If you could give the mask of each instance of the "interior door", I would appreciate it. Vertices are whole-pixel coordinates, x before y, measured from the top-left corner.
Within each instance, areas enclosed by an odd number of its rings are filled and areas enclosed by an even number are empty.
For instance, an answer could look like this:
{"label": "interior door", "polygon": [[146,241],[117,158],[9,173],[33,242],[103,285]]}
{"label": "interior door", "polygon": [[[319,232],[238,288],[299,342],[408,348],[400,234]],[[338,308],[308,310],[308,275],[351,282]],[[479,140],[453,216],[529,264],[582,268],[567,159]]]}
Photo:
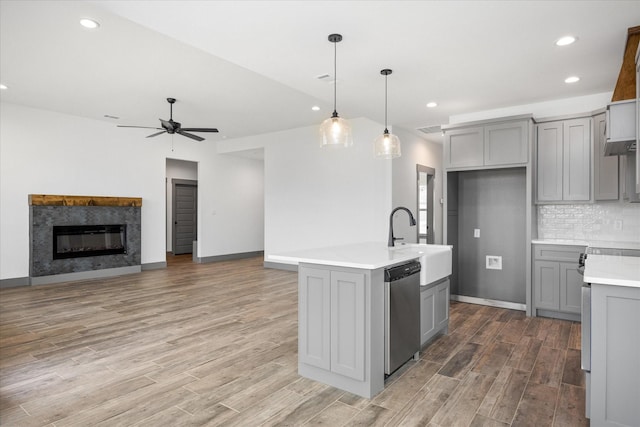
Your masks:
{"label": "interior door", "polygon": [[172,246],[174,255],[193,253],[193,241],[197,240],[197,183],[184,180],[173,180],[173,241]]}

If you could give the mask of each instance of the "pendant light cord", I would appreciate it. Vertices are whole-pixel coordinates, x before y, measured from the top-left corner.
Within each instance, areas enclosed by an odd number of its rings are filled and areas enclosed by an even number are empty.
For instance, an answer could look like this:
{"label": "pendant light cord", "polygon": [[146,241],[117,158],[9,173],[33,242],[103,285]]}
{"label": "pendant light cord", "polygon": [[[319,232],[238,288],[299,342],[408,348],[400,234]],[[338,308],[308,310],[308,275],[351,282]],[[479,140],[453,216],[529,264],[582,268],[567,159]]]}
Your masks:
{"label": "pendant light cord", "polygon": [[388,76],[389,75],[385,74],[385,129],[384,133],[386,134],[388,133],[387,122],[387,98],[388,94],[387,85],[387,80]]}
{"label": "pendant light cord", "polygon": [[337,117],[337,106],[336,108],[337,102],[337,42],[335,41],[333,42],[334,46],[334,108],[333,117]]}

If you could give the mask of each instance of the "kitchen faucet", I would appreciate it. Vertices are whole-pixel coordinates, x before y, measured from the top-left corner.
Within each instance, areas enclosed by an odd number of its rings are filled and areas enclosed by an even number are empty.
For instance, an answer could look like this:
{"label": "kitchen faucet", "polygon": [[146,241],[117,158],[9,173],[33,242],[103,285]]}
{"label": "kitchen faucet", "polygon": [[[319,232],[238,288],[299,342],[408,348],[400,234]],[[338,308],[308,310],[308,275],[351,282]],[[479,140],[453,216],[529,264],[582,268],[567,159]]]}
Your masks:
{"label": "kitchen faucet", "polygon": [[388,246],[391,247],[395,246],[395,240],[400,240],[403,238],[395,238],[393,231],[393,214],[399,210],[403,210],[408,213],[410,222],[410,226],[416,226],[416,221],[413,215],[409,209],[405,207],[397,207],[390,213],[389,226],[389,235]]}

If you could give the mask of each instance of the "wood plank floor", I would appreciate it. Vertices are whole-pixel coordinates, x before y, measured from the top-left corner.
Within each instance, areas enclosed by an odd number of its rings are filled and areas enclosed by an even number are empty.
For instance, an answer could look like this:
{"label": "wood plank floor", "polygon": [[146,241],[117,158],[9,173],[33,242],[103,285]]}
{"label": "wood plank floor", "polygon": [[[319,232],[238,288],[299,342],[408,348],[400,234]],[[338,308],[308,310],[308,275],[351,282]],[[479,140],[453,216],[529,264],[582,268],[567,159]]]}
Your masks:
{"label": "wood plank floor", "polygon": [[114,278],[0,290],[0,425],[5,426],[196,426],[204,425],[251,426],[264,425],[397,426],[588,426],[584,416],[584,380],[580,367],[580,325],[573,322],[527,317],[521,312],[452,302],[450,331],[421,352],[421,358],[404,366],[387,380],[386,389],[371,401],[297,376],[297,274],[263,268],[261,258],[206,264],[192,264],[189,257],[169,257],[169,268]]}

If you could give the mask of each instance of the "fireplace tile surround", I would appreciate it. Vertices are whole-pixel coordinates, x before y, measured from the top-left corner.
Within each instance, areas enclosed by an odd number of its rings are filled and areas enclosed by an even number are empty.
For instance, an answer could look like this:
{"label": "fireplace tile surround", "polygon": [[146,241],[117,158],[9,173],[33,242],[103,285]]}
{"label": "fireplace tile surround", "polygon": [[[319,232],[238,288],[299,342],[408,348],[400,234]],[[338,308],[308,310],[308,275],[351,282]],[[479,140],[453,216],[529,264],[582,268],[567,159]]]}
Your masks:
{"label": "fireplace tile surround", "polygon": [[[30,281],[32,285],[133,273],[141,271],[141,214],[142,198],[90,196],[70,196],[31,194],[29,198],[30,234]],[[53,226],[64,226],[109,225],[107,224],[126,224],[126,253],[73,258],[53,259]]]}

